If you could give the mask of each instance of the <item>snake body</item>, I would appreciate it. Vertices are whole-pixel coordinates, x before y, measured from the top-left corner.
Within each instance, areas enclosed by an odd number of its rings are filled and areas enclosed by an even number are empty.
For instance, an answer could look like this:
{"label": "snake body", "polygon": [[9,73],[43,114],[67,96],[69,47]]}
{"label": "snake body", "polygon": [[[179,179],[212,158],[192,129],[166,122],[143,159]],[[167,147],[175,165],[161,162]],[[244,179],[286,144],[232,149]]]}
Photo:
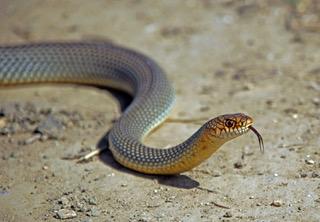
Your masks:
{"label": "snake body", "polygon": [[141,142],[144,136],[166,118],[170,111],[174,102],[174,91],[162,69],[150,58],[138,52],[109,43],[99,42],[69,42],[65,43],[38,43],[22,45],[0,46],[0,86],[11,86],[20,84],[39,83],[71,83],[88,84],[112,87],[126,91],[134,97],[133,101],[114,125],[108,134],[109,147],[114,157],[120,164],[137,171],[150,174],[176,174],[189,170],[198,165],[212,154],[224,143],[248,131],[252,123],[252,119],[243,114],[222,115],[207,122],[189,138],[179,145],[166,149],[147,147]]}

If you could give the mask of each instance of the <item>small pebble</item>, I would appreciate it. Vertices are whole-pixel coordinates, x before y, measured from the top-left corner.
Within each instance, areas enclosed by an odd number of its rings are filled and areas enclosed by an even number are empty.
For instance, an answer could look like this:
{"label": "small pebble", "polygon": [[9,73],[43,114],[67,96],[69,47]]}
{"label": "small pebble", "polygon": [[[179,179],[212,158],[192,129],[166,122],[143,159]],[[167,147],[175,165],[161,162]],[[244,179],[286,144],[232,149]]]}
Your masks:
{"label": "small pebble", "polygon": [[302,178],[306,178],[308,176],[307,173],[301,173],[300,176]]}
{"label": "small pebble", "polygon": [[74,205],[76,210],[80,212],[87,212],[88,211],[88,207],[84,203],[77,200]]}
{"label": "small pebble", "polygon": [[315,164],[315,161],[311,159],[306,159],[305,162],[306,164],[311,165]]}
{"label": "small pebble", "polygon": [[93,170],[94,169],[88,168],[84,168],[85,173],[86,172],[89,172]]}
{"label": "small pebble", "polygon": [[64,196],[63,196],[58,200],[58,204],[60,204],[65,208],[70,206],[70,204],[68,198]]}
{"label": "small pebble", "polygon": [[91,205],[97,205],[97,201],[96,197],[91,197],[90,199],[89,197],[88,203]]}
{"label": "small pebble", "polygon": [[230,211],[226,212],[223,216],[223,217],[230,218],[233,216],[231,212]]}
{"label": "small pebble", "polygon": [[314,90],[316,91],[320,91],[320,85],[316,82],[310,81],[309,83],[309,87]]}
{"label": "small pebble", "polygon": [[244,164],[240,161],[239,161],[235,163],[234,164],[234,168],[240,169],[243,168]]}
{"label": "small pebble", "polygon": [[277,207],[281,207],[283,205],[283,201],[281,200],[274,200],[271,204],[271,206]]}
{"label": "small pebble", "polygon": [[219,171],[213,171],[212,174],[213,177],[218,177],[222,176],[222,173]]}
{"label": "small pebble", "polygon": [[171,202],[177,197],[175,196],[171,196],[169,197],[164,201],[167,202]]}
{"label": "small pebble", "polygon": [[87,216],[89,216],[96,217],[100,215],[100,210],[96,207],[92,207],[88,213],[87,212]]}
{"label": "small pebble", "polygon": [[320,99],[316,97],[312,99],[313,104],[317,106],[319,106],[320,104]]}
{"label": "small pebble", "polygon": [[4,128],[7,124],[6,118],[4,117],[0,117],[0,128]]}
{"label": "small pebble", "polygon": [[158,25],[154,23],[150,24],[149,24],[144,27],[144,31],[149,34],[149,33],[153,33],[158,29]]}
{"label": "small pebble", "polygon": [[57,211],[56,215],[58,219],[68,219],[75,218],[77,215],[75,211],[66,209],[59,209],[61,210]]}
{"label": "small pebble", "polygon": [[40,138],[40,141],[44,142],[45,141],[49,139],[49,136],[46,134],[42,134]]}
{"label": "small pebble", "polygon": [[27,139],[22,142],[23,145],[28,145],[33,143],[41,138],[41,134],[37,133],[35,134],[31,137]]}

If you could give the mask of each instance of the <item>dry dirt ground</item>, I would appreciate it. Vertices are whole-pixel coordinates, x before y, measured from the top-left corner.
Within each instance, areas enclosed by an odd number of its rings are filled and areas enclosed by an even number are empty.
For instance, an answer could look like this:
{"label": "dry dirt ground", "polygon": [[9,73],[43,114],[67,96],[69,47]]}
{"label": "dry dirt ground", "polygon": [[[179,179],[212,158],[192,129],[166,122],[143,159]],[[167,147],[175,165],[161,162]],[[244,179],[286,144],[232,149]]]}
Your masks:
{"label": "dry dirt ground", "polygon": [[[154,58],[166,71],[177,93],[176,105],[168,121],[145,140],[146,144],[163,147],[181,142],[192,134],[205,120],[223,113],[244,112],[254,117],[256,127],[264,137],[266,153],[260,154],[256,137],[251,132],[225,145],[207,161],[192,171],[171,177],[149,176],[129,171],[115,162],[108,151],[86,163],[78,164],[74,158],[105,144],[103,137],[119,114],[121,106],[128,102],[128,97],[118,93],[87,86],[61,85],[32,86],[0,89],[0,221],[57,221],[66,217],[68,221],[273,221],[320,221],[320,69],[319,6],[310,6],[310,1],[244,1],[220,0],[152,1],[144,0],[110,1],[0,0],[0,44],[55,40],[104,39],[138,50]],[[185,124],[180,119],[191,120]]]}

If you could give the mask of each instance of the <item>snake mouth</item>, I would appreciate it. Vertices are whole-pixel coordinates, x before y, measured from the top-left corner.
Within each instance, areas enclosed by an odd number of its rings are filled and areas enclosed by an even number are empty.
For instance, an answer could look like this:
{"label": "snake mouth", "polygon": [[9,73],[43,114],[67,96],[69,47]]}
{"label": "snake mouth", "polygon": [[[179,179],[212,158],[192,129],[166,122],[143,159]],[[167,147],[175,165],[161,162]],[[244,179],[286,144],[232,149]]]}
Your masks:
{"label": "snake mouth", "polygon": [[253,131],[256,136],[257,136],[259,143],[260,150],[263,154],[264,152],[264,144],[263,139],[260,133],[251,125],[249,125],[248,128],[252,131]]}

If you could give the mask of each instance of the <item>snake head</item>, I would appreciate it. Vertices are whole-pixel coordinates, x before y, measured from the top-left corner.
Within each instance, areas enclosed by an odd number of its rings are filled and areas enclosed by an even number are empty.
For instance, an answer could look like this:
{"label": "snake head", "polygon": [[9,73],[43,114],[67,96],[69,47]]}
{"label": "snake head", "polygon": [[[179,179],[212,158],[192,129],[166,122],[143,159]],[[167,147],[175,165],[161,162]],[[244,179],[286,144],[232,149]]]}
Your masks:
{"label": "snake head", "polygon": [[226,142],[232,139],[242,135],[251,130],[257,135],[259,142],[260,150],[263,151],[264,149],[263,141],[262,137],[258,132],[252,125],[254,120],[250,117],[244,114],[240,113],[236,113],[234,114],[227,114],[219,116],[209,121],[206,125],[206,129],[209,130],[209,134],[214,137],[217,138],[221,139],[221,141]]}

